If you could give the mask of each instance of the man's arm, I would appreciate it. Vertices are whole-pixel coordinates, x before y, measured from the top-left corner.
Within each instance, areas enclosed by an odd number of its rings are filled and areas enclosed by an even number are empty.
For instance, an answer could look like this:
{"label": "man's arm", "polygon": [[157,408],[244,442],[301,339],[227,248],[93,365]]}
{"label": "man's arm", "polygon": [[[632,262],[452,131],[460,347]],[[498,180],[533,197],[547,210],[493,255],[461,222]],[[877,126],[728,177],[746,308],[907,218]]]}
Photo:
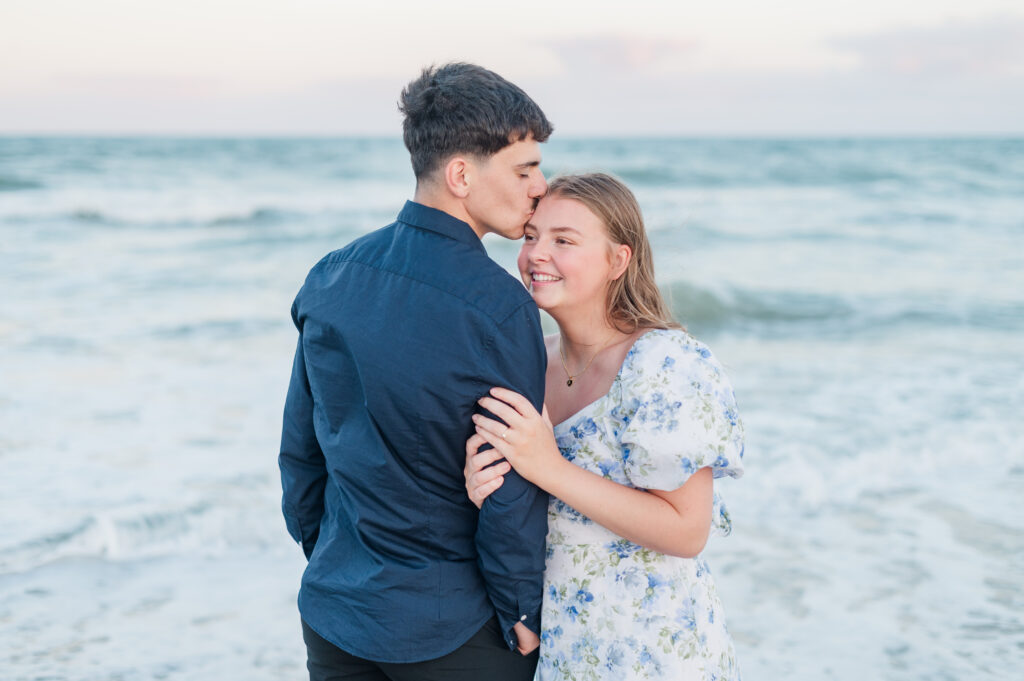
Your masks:
{"label": "man's arm", "polygon": [[306,370],[302,337],[302,326],[298,317],[296,303],[292,308],[292,316],[299,331],[299,335],[284,412],[279,463],[283,488],[282,508],[290,535],[301,544],[307,559],[311,556],[317,540],[324,508],[324,492],[327,475],[325,460],[315,434],[313,418],[314,405]]}
{"label": "man's arm", "polygon": [[[524,627],[539,635],[547,525],[548,495],[510,470],[501,487],[487,498],[480,511],[476,537],[480,568],[506,641],[512,649],[520,644],[516,630]],[[511,389],[527,397],[538,410],[542,409],[546,360],[538,310],[531,302],[524,305],[500,325],[489,351],[489,358],[497,376]],[[523,640],[524,648],[535,642]]]}

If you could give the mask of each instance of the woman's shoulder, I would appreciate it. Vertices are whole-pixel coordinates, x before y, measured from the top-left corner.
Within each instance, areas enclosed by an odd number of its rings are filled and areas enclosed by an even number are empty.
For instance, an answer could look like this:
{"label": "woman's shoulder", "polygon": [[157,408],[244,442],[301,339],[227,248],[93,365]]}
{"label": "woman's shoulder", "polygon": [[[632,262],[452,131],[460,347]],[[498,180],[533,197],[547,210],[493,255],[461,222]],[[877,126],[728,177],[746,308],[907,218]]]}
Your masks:
{"label": "woman's shoulder", "polygon": [[717,366],[717,361],[708,346],[682,329],[651,329],[638,338],[629,354],[631,368],[638,369],[649,367],[653,363],[666,369],[673,368],[678,370],[687,366],[711,363]]}
{"label": "woman's shoulder", "polygon": [[637,339],[626,358],[619,378],[622,400],[631,395],[646,394],[653,390],[688,391],[695,388],[705,390],[728,385],[728,380],[722,367],[707,345],[681,329],[652,329]]}

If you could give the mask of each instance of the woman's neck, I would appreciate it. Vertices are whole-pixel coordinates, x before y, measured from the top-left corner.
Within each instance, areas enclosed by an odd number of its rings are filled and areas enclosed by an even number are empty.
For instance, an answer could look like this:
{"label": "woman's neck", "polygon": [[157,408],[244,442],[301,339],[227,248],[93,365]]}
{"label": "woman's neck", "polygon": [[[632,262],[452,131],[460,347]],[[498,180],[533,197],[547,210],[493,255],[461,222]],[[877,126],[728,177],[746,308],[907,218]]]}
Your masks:
{"label": "woman's neck", "polygon": [[602,309],[598,314],[595,310],[585,314],[568,315],[562,314],[552,314],[559,327],[561,350],[566,360],[574,365],[591,360],[595,354],[627,336],[613,326]]}

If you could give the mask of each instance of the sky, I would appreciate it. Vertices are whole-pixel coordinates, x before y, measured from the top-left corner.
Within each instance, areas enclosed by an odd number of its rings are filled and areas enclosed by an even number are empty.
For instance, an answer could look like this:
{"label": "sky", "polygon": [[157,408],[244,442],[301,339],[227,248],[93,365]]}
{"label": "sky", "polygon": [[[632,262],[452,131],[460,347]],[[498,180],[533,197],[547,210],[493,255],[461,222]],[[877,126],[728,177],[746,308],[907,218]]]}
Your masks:
{"label": "sky", "polygon": [[709,2],[637,0],[521,0],[515,3],[381,0],[356,3],[337,0],[0,0],[0,134],[151,134],[394,135],[400,129],[397,94],[425,65],[455,60],[477,62],[519,84],[541,105],[561,135],[851,135],[1024,134],[1024,4],[1017,0],[825,0],[776,3],[748,0]]}

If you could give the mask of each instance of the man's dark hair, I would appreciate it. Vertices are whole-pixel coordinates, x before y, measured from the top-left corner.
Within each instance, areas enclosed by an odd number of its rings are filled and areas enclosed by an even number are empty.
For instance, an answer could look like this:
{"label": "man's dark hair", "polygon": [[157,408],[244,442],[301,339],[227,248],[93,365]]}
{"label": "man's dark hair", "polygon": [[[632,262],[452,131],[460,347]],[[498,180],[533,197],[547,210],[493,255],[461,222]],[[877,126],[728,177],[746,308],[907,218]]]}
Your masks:
{"label": "man's dark hair", "polygon": [[428,67],[401,92],[398,109],[404,114],[403,135],[405,145],[410,152],[414,173],[418,180],[437,169],[443,161],[460,152],[489,157],[516,141],[531,135],[537,142],[545,142],[554,128],[537,104],[521,89],[495,73],[476,65],[465,63],[451,63],[438,67]]}

